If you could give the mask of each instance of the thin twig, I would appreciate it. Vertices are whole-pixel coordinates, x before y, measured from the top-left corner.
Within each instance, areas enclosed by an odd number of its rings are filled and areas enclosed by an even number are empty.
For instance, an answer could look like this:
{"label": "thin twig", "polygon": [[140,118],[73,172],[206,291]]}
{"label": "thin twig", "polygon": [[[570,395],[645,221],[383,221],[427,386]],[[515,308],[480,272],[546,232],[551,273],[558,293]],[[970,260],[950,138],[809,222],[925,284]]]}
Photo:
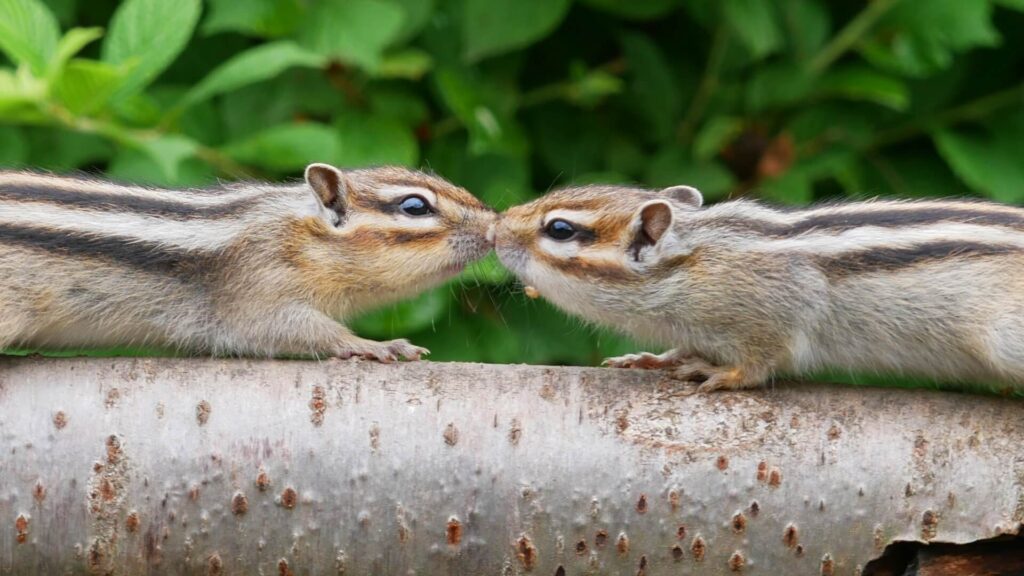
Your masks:
{"label": "thin twig", "polygon": [[685,145],[689,143],[697,126],[702,118],[707,105],[712,95],[718,86],[720,71],[729,41],[729,31],[727,26],[723,21],[715,31],[704,72],[687,112],[679,127],[677,134],[678,141]]}
{"label": "thin twig", "polygon": [[[576,83],[576,80],[563,80],[542,86],[521,94],[515,104],[514,111],[520,111],[554,101],[569,99],[572,95],[572,91]],[[434,138],[442,137],[463,127],[461,120],[456,116],[452,115],[441,119],[433,125],[431,133]],[[595,68],[594,71],[601,71],[617,75],[622,74],[626,69],[626,63],[624,59],[618,58]]]}
{"label": "thin twig", "polygon": [[809,65],[810,71],[816,74],[821,73],[861,40],[864,35],[869,32],[876,22],[892,8],[900,0],[873,0],[870,4],[848,23],[812,61]]}
{"label": "thin twig", "polygon": [[873,150],[905,141],[937,128],[947,127],[967,121],[982,119],[1001,109],[1014,104],[1024,105],[1024,82],[1013,87],[981,97],[965,104],[943,111],[931,117],[913,121],[889,130],[881,132],[866,146],[866,150]]}

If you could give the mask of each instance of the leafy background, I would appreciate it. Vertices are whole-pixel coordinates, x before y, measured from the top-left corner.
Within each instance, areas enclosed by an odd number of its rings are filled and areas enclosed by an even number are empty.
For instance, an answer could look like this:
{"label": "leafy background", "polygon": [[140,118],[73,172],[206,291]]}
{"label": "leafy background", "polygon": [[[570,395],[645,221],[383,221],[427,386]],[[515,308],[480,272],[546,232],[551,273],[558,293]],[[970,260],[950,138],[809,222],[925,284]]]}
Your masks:
{"label": "leafy background", "polygon": [[[697,185],[712,201],[745,195],[795,205],[832,197],[974,195],[1011,203],[1024,201],[1024,0],[990,0],[474,0],[0,0],[0,166],[97,173],[119,180],[169,186],[207,185],[220,179],[297,177],[307,162],[329,162],[346,167],[391,163],[431,169],[474,192],[498,209],[533,198],[554,186],[595,181],[635,183],[653,187],[682,183]],[[634,345],[566,318],[542,302],[529,301],[491,257],[448,286],[358,320],[357,330],[374,338],[404,336],[433,349],[435,359],[588,364]]]}

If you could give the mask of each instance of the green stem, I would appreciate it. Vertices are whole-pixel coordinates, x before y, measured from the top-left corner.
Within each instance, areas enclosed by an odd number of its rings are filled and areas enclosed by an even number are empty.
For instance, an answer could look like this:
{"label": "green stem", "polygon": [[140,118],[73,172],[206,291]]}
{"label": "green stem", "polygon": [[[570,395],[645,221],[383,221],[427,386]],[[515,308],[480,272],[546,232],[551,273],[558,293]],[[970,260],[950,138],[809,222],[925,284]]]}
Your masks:
{"label": "green stem", "polygon": [[908,123],[880,133],[867,145],[866,150],[874,150],[908,140],[935,129],[954,125],[967,121],[982,119],[1001,109],[1015,104],[1024,106],[1024,82],[1013,87],[987,95],[959,106],[947,110],[930,117]]}
{"label": "green stem", "polygon": [[[40,107],[41,112],[65,128],[81,133],[98,135],[114,141],[120,144],[135,147],[144,142],[165,135],[164,131],[155,129],[143,130],[125,127],[106,120],[92,118],[78,117],[62,107],[50,104]],[[254,175],[252,171],[213,148],[197,144],[196,156],[217,169],[221,174],[236,179],[252,179]]]}
{"label": "green stem", "polygon": [[718,85],[721,68],[729,41],[729,31],[724,21],[715,31],[704,72],[687,112],[679,127],[677,134],[678,141],[685,145],[689,144],[711,98]]}
{"label": "green stem", "polygon": [[859,42],[864,35],[869,32],[876,22],[900,0],[873,0],[870,4],[848,23],[816,57],[808,64],[811,72],[818,74],[825,70],[852,47]]}
{"label": "green stem", "polygon": [[[571,80],[564,80],[535,88],[520,95],[515,105],[515,111],[527,109],[550,102],[571,98],[575,82]],[[432,128],[432,135],[436,138],[449,134],[463,127],[462,122],[455,115],[444,118],[435,123]],[[595,70],[607,72],[613,74],[621,74],[626,70],[625,61],[621,59],[616,59],[599,66]]]}

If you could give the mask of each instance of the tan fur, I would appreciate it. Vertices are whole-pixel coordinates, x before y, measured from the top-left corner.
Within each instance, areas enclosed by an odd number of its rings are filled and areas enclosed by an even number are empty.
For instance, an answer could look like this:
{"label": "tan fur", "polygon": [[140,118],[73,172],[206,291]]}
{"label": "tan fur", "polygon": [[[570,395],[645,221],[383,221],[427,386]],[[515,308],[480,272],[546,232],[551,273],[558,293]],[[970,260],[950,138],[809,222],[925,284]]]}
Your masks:
{"label": "tan fur", "polygon": [[[359,338],[340,323],[353,314],[409,296],[445,281],[491,248],[487,235],[495,214],[467,192],[435,176],[400,168],[388,167],[340,172],[318,182],[341,182],[342,210],[325,207],[307,184],[280,186],[252,183],[208,191],[172,191],[120,186],[102,181],[23,173],[0,173],[0,347],[52,348],[150,345],[197,353],[252,355],[359,356],[389,361],[402,357],[417,358],[426,351],[403,340],[376,342]],[[396,210],[405,188],[436,196],[436,214],[413,218]],[[44,206],[35,201],[33,193],[48,198]],[[71,195],[49,194],[55,189]]]}
{"label": "tan fur", "polygon": [[[557,191],[501,214],[496,230],[496,249],[500,259],[537,293],[570,312],[597,324],[615,327],[642,340],[674,348],[662,354],[639,353],[608,360],[613,367],[670,368],[676,377],[701,383],[695,390],[737,389],[760,385],[779,372],[801,374],[825,368],[916,375],[947,381],[1024,385],[1024,209],[974,201],[876,201],[815,206],[802,210],[779,210],[748,201],[725,202],[705,209],[655,191],[619,187],[591,186]],[[598,235],[583,242],[546,239],[541,222],[566,210],[579,211]],[[646,244],[641,232],[645,205],[666,199],[671,205],[672,224],[658,241]],[[664,229],[662,221],[646,223],[656,232]]]}

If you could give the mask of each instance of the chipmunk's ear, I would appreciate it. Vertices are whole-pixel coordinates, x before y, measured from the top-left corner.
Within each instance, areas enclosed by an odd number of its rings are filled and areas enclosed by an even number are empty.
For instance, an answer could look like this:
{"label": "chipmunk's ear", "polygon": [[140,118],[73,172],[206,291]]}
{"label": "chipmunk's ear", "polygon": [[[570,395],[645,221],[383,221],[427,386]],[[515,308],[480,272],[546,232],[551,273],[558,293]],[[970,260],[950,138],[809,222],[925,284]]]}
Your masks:
{"label": "chipmunk's ear", "polygon": [[703,203],[703,197],[701,192],[696,188],[684,185],[678,185],[663,189],[661,193],[674,200],[693,207],[694,208],[700,208]]}
{"label": "chipmunk's ear", "polygon": [[635,220],[635,235],[630,247],[635,261],[640,262],[641,250],[646,247],[657,245],[669,229],[673,220],[672,208],[668,201],[660,200],[653,200],[642,205],[638,211]]}
{"label": "chipmunk's ear", "polygon": [[346,182],[344,174],[336,168],[326,164],[316,163],[308,166],[305,171],[305,180],[320,201],[324,206],[341,214],[345,211],[347,196]]}

